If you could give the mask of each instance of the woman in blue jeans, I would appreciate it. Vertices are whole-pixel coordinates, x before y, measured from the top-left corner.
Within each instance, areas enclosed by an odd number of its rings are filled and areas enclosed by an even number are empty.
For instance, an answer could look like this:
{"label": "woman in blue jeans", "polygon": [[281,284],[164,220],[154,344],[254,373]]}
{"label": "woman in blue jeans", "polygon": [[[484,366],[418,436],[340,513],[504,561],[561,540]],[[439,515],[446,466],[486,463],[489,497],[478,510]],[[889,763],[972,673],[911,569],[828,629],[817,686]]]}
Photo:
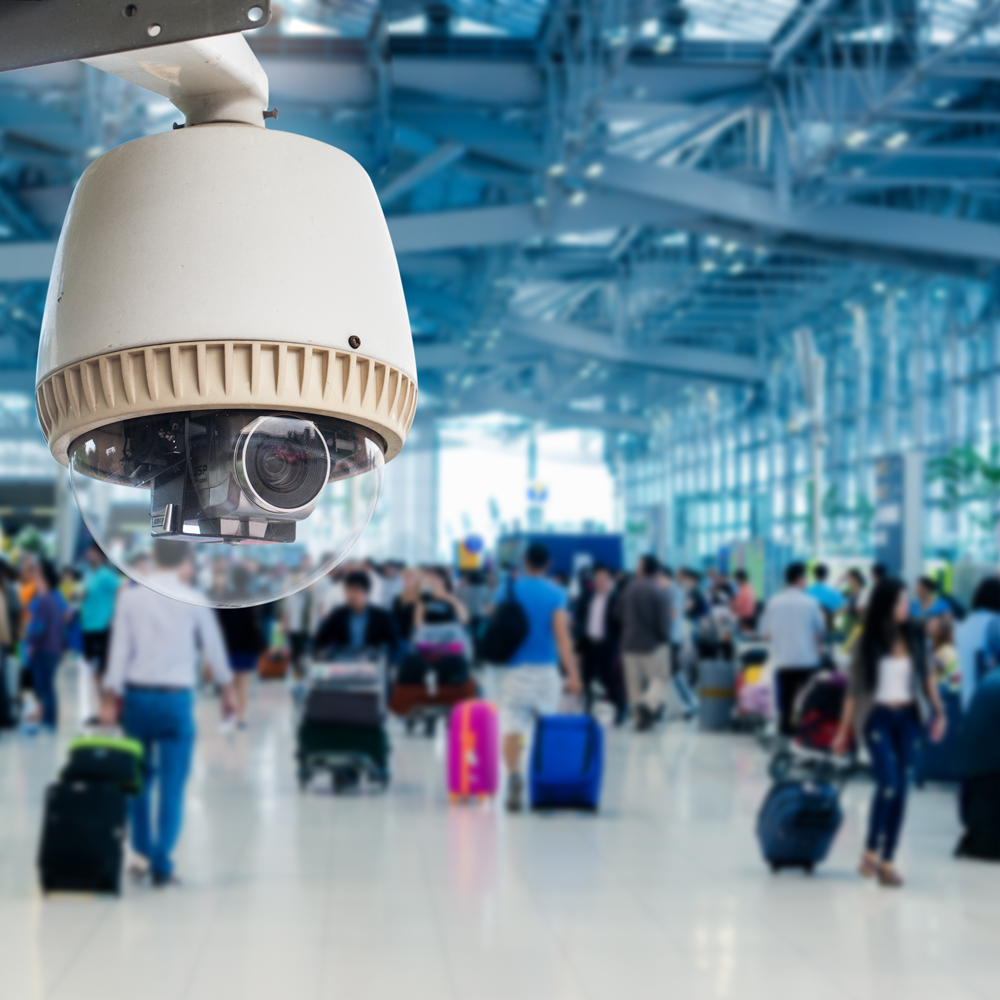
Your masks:
{"label": "woman in blue jeans", "polygon": [[920,625],[910,619],[910,601],[904,584],[897,579],[886,579],[877,584],[869,599],[863,631],[855,645],[846,699],[840,725],[833,747],[837,753],[849,749],[853,731],[863,738],[869,753],[876,785],[871,807],[867,839],[859,873],[889,887],[900,887],[904,880],[892,863],[904,820],[907,789],[925,724],[929,720],[931,740],[938,741],[944,737],[945,719],[936,684],[928,664],[927,642]]}

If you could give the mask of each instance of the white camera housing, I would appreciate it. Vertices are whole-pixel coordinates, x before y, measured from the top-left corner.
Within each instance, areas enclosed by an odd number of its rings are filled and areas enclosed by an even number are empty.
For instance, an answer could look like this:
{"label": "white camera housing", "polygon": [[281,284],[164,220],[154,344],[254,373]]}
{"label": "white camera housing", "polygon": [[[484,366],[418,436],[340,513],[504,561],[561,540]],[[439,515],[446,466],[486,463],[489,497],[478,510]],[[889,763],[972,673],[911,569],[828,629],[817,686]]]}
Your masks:
{"label": "white camera housing", "polygon": [[[73,194],[57,247],[42,324],[36,383],[38,417],[54,458],[68,467],[84,520],[105,552],[130,576],[170,597],[216,606],[237,606],[277,599],[320,579],[347,554],[373,514],[386,462],[400,453],[417,405],[417,376],[409,321],[393,247],[377,195],[365,171],[351,156],[322,142],[263,127],[268,100],[266,76],[241,34],[92,58],[88,63],[168,97],[186,116],[185,127],[126,143],[100,156],[85,171]],[[168,566],[170,547],[189,542],[229,544],[188,546],[191,582],[157,569]]]}
{"label": "white camera housing", "polygon": [[[348,153],[293,133],[265,130],[261,115],[267,105],[266,78],[261,102],[260,73],[252,89],[237,79],[238,97],[215,102],[168,88],[168,96],[190,112],[188,127],[135,140],[106,152],[88,167],[76,188],[59,239],[43,319],[36,380],[37,413],[54,457],[66,466],[71,442],[88,431],[124,419],[179,411],[232,409],[327,415],[360,424],[382,437],[387,461],[402,449],[417,406],[416,366],[407,312],[393,247],[376,193],[365,171]],[[242,37],[238,35],[142,50],[144,82],[184,78],[183,62],[195,44],[214,46],[260,68]],[[126,77],[129,53],[92,62]],[[245,119],[190,124],[217,114]],[[161,65],[149,67],[158,51]]]}

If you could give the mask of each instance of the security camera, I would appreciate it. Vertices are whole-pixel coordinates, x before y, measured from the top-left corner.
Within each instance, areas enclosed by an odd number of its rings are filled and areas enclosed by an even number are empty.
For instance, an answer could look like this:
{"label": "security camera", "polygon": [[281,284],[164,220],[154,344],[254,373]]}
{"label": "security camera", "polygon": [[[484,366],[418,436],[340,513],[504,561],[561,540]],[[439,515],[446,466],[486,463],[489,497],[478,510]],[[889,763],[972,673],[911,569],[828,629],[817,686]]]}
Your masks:
{"label": "security camera", "polygon": [[69,468],[84,519],[95,538],[125,571],[156,588],[153,540],[163,538],[192,542],[198,595],[173,595],[218,605],[225,568],[251,546],[260,600],[270,600],[325,573],[354,543],[374,509],[385,463],[400,453],[415,414],[418,382],[409,322],[395,256],[377,195],[364,169],[346,153],[314,139],[266,128],[267,78],[241,34],[97,57],[86,62],[168,97],[185,115],[183,126],[113,148],[90,164],[77,185],[59,238],[42,325],[35,394],[40,422],[54,457]]}

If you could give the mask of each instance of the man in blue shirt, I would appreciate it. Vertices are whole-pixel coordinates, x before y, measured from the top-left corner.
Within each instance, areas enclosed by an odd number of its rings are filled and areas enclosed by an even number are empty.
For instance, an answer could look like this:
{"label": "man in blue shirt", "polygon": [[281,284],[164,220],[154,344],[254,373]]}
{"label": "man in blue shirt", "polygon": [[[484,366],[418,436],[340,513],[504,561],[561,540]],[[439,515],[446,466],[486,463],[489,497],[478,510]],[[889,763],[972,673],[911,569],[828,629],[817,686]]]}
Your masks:
{"label": "man in blue shirt", "polygon": [[[524,781],[520,771],[525,740],[531,731],[537,716],[557,712],[563,684],[558,668],[561,661],[566,674],[566,691],[579,694],[582,688],[571,639],[565,591],[544,578],[550,562],[549,550],[542,543],[533,543],[526,549],[523,574],[512,584],[514,597],[524,610],[529,626],[528,634],[506,666],[500,688],[503,734],[503,756],[509,775],[506,804],[509,811],[521,811],[524,798]],[[505,586],[496,596],[497,603],[504,599],[506,590]]]}
{"label": "man in blue shirt", "polygon": [[83,634],[85,659],[89,662],[99,677],[103,677],[106,668],[109,634],[117,597],[122,581],[118,573],[109,565],[103,552],[97,545],[91,545],[84,556],[89,568],[83,582],[84,595],[80,608],[80,626]]}
{"label": "man in blue shirt", "polygon": [[812,571],[814,583],[806,589],[806,594],[819,604],[827,623],[828,628],[832,626],[833,617],[840,612],[846,604],[846,598],[842,593],[828,583],[829,570],[825,564],[820,563],[815,565]]}

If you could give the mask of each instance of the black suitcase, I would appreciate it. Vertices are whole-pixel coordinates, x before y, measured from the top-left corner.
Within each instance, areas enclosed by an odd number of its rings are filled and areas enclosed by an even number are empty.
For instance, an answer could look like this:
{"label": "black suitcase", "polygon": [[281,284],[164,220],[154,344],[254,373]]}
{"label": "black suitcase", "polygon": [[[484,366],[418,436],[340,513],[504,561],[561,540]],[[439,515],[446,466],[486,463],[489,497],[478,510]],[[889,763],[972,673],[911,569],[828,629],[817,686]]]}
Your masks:
{"label": "black suitcase", "polygon": [[381,694],[377,689],[327,686],[320,683],[310,688],[307,694],[304,713],[307,721],[323,723],[341,723],[364,726],[379,726],[383,719],[384,713]]}
{"label": "black suitcase", "polygon": [[142,787],[141,761],[135,754],[103,746],[82,746],[71,750],[70,756],[61,773],[60,780],[67,783],[81,782],[114,784],[127,794],[138,794]]}
{"label": "black suitcase", "polygon": [[50,786],[47,791],[40,850],[38,861],[42,891],[75,891],[119,894],[126,822],[126,796],[115,784],[78,782],[60,782]]}

